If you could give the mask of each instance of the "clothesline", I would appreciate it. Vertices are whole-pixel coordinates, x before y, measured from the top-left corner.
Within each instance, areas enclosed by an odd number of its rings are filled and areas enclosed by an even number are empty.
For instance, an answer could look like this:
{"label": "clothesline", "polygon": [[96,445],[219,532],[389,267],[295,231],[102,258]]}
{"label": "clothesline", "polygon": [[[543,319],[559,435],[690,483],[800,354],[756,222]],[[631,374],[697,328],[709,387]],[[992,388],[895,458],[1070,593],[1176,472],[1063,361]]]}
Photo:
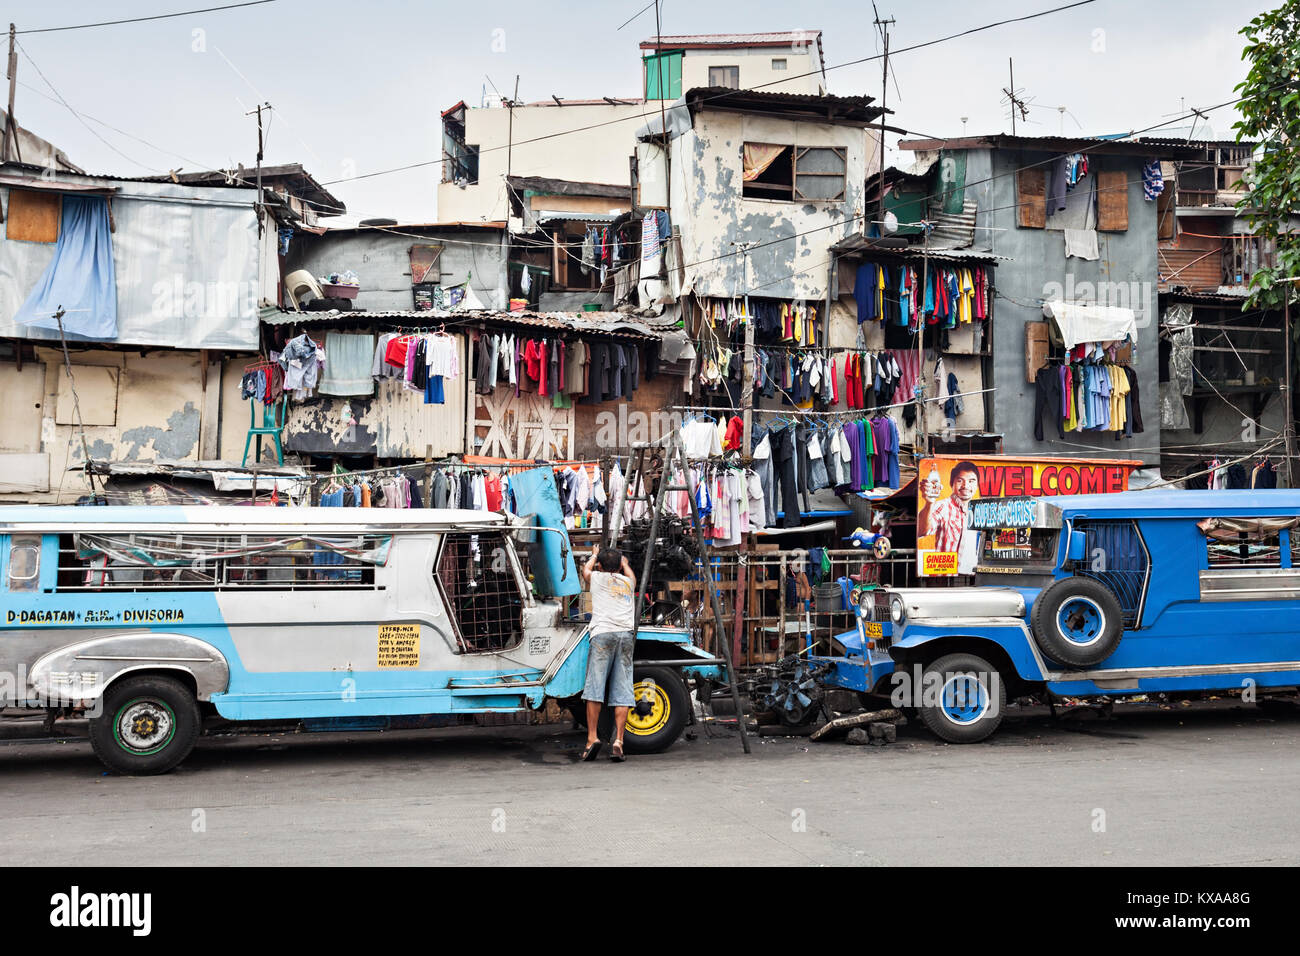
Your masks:
{"label": "clothesline", "polygon": [[[914,404],[916,399],[860,409],[850,409],[826,411],[817,411],[801,409],[780,409],[756,408],[747,409],[755,413],[775,415],[829,416],[844,415],[854,416],[864,411],[880,410],[899,407],[904,407]],[[738,415],[746,410],[725,406],[670,406],[671,411],[701,411],[727,413]],[[996,387],[952,393],[945,397],[938,396],[920,399],[924,402],[940,402],[955,397],[962,397],[996,391]]]}

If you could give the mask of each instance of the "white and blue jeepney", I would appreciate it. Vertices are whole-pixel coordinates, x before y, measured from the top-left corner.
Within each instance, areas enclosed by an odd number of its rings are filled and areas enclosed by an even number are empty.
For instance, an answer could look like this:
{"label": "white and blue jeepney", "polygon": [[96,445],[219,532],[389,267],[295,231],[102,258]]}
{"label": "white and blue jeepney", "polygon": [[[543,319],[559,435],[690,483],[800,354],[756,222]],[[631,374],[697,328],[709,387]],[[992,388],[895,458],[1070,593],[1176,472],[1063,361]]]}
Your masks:
{"label": "white and blue jeepney", "polygon": [[[584,682],[588,643],[585,623],[563,616],[562,603],[536,595],[521,544],[538,536],[538,529],[513,516],[474,511],[217,507],[0,507],[0,706],[42,707],[53,713],[87,713],[95,752],[111,769],[138,774],[166,772],[186,757],[207,722],[297,722],[306,730],[428,726],[459,721],[465,715],[534,711],[551,698],[574,709]],[[646,753],[669,747],[691,718],[687,682],[722,679],[722,663],[692,644],[685,628],[641,627],[637,636],[635,678],[638,703],[629,717],[627,751]]]}

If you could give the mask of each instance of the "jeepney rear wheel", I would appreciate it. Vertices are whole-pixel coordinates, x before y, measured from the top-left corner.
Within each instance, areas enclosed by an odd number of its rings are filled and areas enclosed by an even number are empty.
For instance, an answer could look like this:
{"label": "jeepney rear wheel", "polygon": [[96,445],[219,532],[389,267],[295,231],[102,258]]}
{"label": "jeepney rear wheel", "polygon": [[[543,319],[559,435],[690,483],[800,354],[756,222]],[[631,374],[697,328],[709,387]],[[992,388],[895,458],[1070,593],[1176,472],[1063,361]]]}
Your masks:
{"label": "jeepney rear wheel", "polygon": [[925,725],[937,736],[950,743],[975,743],[987,738],[999,727],[1005,711],[1006,699],[1005,683],[995,667],[981,657],[966,653],[956,653],[939,658],[925,667],[920,694],[921,699],[920,714]]}
{"label": "jeepney rear wheel", "polygon": [[190,754],[201,730],[199,707],[193,693],[177,679],[159,675],[143,675],[123,679],[110,685],[101,699],[102,712],[90,721],[89,735],[95,755],[110,769],[127,775],[157,775],[171,770]]}
{"label": "jeepney rear wheel", "polygon": [[[630,755],[658,753],[668,748],[679,738],[687,723],[690,705],[689,696],[685,684],[676,671],[668,668],[635,663],[633,672],[634,694],[637,704],[630,709],[624,737],[624,751]],[[613,709],[603,707],[598,726],[599,738],[608,742],[613,739]]]}

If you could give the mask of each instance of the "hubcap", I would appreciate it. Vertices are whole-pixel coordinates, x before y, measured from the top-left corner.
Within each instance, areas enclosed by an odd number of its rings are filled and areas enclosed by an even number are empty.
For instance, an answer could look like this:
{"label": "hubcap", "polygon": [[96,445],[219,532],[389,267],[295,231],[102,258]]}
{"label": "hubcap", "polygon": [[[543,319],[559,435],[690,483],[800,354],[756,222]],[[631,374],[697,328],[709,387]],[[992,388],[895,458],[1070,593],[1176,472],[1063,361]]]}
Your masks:
{"label": "hubcap", "polygon": [[991,705],[990,695],[978,677],[973,674],[953,674],[948,676],[942,689],[940,709],[946,718],[954,724],[967,725],[974,723],[986,715]]}
{"label": "hubcap", "polygon": [[126,704],[119,710],[114,722],[114,731],[119,744],[123,749],[134,754],[147,755],[159,751],[170,741],[175,731],[175,717],[170,708],[160,701],[149,699],[137,699]]}
{"label": "hubcap", "polygon": [[671,710],[671,704],[665,691],[652,680],[648,678],[634,684],[634,697],[637,703],[629,712],[626,727],[627,731],[640,736],[647,736],[656,733],[667,723]]}
{"label": "hubcap", "polygon": [[1100,639],[1105,623],[1105,615],[1095,601],[1084,597],[1077,597],[1067,600],[1059,609],[1057,617],[1058,630],[1065,639],[1081,647],[1091,645]]}

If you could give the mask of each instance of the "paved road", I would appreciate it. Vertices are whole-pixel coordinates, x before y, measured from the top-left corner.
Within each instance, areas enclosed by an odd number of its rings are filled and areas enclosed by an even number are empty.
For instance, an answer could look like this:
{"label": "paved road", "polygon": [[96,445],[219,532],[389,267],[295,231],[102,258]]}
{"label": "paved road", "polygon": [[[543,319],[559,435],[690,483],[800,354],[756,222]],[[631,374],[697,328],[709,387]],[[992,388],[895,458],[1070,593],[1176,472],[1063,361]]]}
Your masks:
{"label": "paved road", "polygon": [[935,864],[1205,865],[1300,863],[1294,824],[1300,813],[1300,713],[1267,717],[1252,707],[1228,705],[1215,708],[1141,709],[1110,720],[1053,722],[1044,717],[1009,718],[991,742],[972,746],[943,746],[916,725],[902,729],[898,743],[881,747],[815,744],[799,738],[758,739],[750,757],[720,725],[706,725],[661,756],[576,764],[581,735],[547,728],[472,729],[401,734],[277,736],[206,740],[182,767],[165,777],[135,779],[106,775],[84,741],[0,744],[0,837],[6,864],[490,864],[675,863],[876,865]]}

